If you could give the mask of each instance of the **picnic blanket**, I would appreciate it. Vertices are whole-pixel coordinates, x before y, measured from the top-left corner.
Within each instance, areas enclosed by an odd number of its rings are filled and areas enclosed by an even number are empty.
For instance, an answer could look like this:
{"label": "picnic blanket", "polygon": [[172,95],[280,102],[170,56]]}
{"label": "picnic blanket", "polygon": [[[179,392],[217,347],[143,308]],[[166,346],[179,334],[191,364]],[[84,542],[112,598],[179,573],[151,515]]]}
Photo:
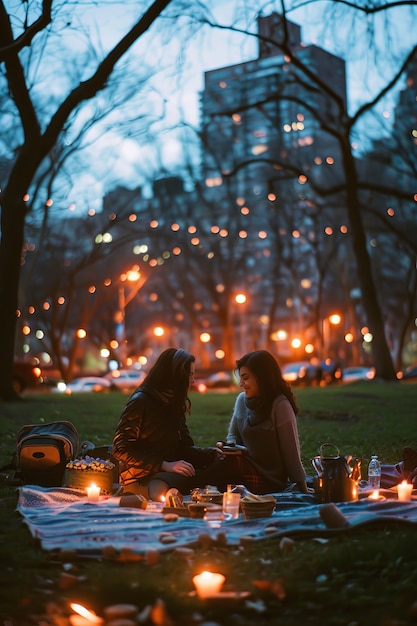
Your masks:
{"label": "picnic blanket", "polygon": [[[152,549],[164,551],[179,547],[192,546],[198,543],[202,533],[209,534],[215,540],[221,532],[230,546],[238,545],[246,538],[253,541],[274,537],[294,536],[327,537],[343,532],[349,532],[359,527],[374,524],[417,524],[417,499],[414,495],[411,502],[398,502],[396,491],[380,490],[386,499],[378,501],[363,497],[354,502],[331,504],[346,518],[347,524],[343,528],[329,527],[320,513],[322,508],[329,505],[317,504],[311,494],[284,493],[274,494],[277,500],[277,507],[272,516],[267,518],[245,520],[241,514],[238,520],[223,521],[213,528],[202,519],[183,517],[174,522],[166,522],[161,513],[119,506],[120,497],[110,496],[97,503],[89,503],[83,491],[69,488],[46,488],[35,486],[24,486],[19,488],[17,510],[21,514],[33,537],[40,541],[41,546],[45,551],[57,552],[62,550],[75,552],[79,555],[91,558],[103,556],[110,547],[116,554],[125,549],[141,555]],[[165,543],[167,535],[170,541]]]}

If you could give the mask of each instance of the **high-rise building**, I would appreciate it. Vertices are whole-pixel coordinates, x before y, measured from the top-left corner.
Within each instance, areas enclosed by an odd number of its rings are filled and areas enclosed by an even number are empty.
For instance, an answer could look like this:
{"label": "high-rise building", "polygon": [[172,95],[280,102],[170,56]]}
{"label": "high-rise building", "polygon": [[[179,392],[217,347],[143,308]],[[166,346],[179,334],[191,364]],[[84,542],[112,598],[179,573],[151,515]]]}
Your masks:
{"label": "high-rise building", "polygon": [[[229,178],[236,193],[249,201],[279,188],[282,181],[297,181],[297,165],[309,168],[318,183],[322,185],[337,175],[326,166],[338,151],[338,145],[330,131],[337,123],[339,113],[338,100],[346,106],[345,64],[343,60],[314,45],[302,45],[300,27],[292,22],[286,22],[287,33],[283,31],[283,22],[280,14],[274,13],[266,17],[258,17],[259,48],[258,59],[206,72],[204,90],[201,97],[203,146],[203,173],[208,189],[219,188]],[[317,79],[323,88],[317,89]]]}

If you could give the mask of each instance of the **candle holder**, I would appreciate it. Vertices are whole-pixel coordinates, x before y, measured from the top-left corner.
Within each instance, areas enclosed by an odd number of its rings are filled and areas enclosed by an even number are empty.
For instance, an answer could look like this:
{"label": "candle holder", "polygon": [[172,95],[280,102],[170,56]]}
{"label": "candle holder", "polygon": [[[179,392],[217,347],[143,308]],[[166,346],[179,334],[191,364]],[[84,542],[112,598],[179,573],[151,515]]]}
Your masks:
{"label": "candle holder", "polygon": [[400,483],[399,483],[397,487],[398,489],[398,500],[404,502],[411,501],[413,486],[413,484],[409,483],[405,480]]}
{"label": "candle holder", "polygon": [[202,573],[193,577],[193,583],[196,589],[197,594],[199,598],[203,599],[211,597],[217,595],[220,591],[223,585],[225,580],[225,576],[219,573],[214,573],[207,571],[203,571]]}

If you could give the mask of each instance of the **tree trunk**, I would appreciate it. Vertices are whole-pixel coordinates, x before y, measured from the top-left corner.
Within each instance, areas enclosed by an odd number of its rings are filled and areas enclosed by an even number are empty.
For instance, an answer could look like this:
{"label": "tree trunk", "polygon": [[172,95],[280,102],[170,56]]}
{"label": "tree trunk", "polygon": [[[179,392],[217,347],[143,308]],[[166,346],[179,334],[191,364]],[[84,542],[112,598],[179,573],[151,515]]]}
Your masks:
{"label": "tree trunk", "polygon": [[347,207],[354,254],[356,260],[358,281],[360,285],[362,301],[370,331],[374,337],[371,344],[374,364],[377,377],[387,380],[396,380],[396,376],[391,355],[386,338],[384,324],[373,275],[371,262],[366,243],[366,235],[362,220],[358,195],[358,184],[354,158],[351,153],[349,137],[347,137],[345,143],[342,147],[346,180]]}
{"label": "tree trunk", "polygon": [[24,230],[26,211],[24,196],[29,191],[37,170],[56,143],[59,136],[70,115],[82,102],[92,98],[104,88],[117,63],[129,49],[152,24],[172,0],[155,0],[152,4],[126,35],[119,41],[98,66],[89,79],[82,82],[74,88],[57,109],[44,133],[42,134],[34,105],[30,97],[30,90],[25,81],[25,75],[18,56],[20,48],[15,43],[9,17],[3,4],[0,4],[0,32],[7,49],[5,56],[6,74],[12,99],[19,113],[25,139],[19,150],[1,199],[0,283],[0,344],[2,348],[0,363],[0,398],[4,400],[14,400],[19,398],[13,389],[12,378],[20,270],[21,255],[24,238]]}
{"label": "tree trunk", "polygon": [[2,238],[0,248],[0,299],[1,305],[0,310],[1,348],[0,369],[0,397],[5,400],[16,400],[18,396],[13,388],[13,368],[15,337],[18,306],[18,290],[20,271],[21,252],[23,244],[25,210],[22,199],[17,202],[5,197],[2,202],[3,206],[1,224]]}

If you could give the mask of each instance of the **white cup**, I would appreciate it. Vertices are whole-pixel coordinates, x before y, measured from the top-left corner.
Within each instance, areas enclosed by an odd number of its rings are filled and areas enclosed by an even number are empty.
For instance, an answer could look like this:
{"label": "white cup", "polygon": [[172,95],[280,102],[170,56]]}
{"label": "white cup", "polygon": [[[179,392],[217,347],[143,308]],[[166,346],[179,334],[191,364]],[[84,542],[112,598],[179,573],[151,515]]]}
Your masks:
{"label": "white cup", "polygon": [[241,494],[232,492],[224,492],[223,497],[223,501],[222,505],[223,513],[226,519],[238,519],[239,515],[239,511]]}

